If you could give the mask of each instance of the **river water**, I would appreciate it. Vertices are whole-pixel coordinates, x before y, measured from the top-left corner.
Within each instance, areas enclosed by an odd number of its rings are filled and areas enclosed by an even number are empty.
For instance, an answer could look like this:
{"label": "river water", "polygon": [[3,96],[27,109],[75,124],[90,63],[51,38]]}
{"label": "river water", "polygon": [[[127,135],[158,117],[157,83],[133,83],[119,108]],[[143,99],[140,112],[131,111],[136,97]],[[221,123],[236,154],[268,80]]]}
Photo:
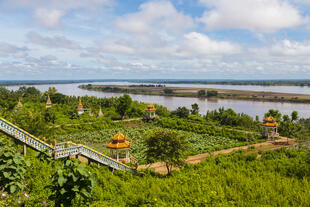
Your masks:
{"label": "river water", "polygon": [[[265,113],[270,109],[278,109],[283,114],[291,114],[291,112],[295,110],[299,112],[299,116],[306,118],[310,117],[310,104],[292,103],[266,102],[256,101],[240,100],[218,99],[213,99],[182,97],[153,96],[147,95],[140,95],[130,94],[133,100],[149,103],[156,103],[167,107],[168,109],[173,110],[180,106],[186,106],[187,108],[191,108],[191,104],[196,103],[199,105],[200,111],[201,114],[205,114],[207,110],[213,110],[221,107],[230,108],[239,113],[245,113],[255,117],[257,114],[261,120]],[[261,91],[260,88],[264,91],[282,92],[286,92],[306,94],[310,94],[310,90],[309,87],[286,86],[247,86],[225,85],[212,85],[190,84],[165,84],[166,86],[185,87],[217,88],[236,89]],[[120,93],[115,93],[91,91],[83,90],[77,87],[80,83],[76,83],[72,84],[32,85],[42,91],[46,91],[50,86],[55,86],[59,92],[66,95],[79,96],[86,96],[84,95],[100,97],[117,97],[123,95]],[[94,82],[90,84],[115,85],[132,85],[136,83],[120,82]],[[8,89],[16,90],[21,86],[8,86]]]}

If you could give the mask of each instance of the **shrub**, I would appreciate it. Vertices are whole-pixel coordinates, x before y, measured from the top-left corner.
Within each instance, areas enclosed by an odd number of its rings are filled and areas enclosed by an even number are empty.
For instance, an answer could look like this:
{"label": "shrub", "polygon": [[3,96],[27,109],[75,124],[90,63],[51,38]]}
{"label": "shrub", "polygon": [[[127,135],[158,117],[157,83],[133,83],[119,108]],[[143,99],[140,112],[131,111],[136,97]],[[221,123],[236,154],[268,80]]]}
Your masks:
{"label": "shrub", "polygon": [[26,167],[30,166],[29,162],[25,161],[24,157],[20,153],[16,153],[12,148],[5,148],[2,152],[0,156],[0,180],[1,186],[3,186],[5,191],[12,193],[18,192],[23,190],[25,188],[24,177],[24,176],[26,172]]}
{"label": "shrub", "polygon": [[76,199],[82,199],[82,203],[86,203],[89,199],[95,183],[94,179],[88,170],[77,161],[67,160],[63,166],[58,166],[55,173],[52,176],[52,181],[53,185],[49,186],[55,193],[49,198],[55,201],[56,206],[60,206],[62,205],[66,206],[70,206],[72,201]]}

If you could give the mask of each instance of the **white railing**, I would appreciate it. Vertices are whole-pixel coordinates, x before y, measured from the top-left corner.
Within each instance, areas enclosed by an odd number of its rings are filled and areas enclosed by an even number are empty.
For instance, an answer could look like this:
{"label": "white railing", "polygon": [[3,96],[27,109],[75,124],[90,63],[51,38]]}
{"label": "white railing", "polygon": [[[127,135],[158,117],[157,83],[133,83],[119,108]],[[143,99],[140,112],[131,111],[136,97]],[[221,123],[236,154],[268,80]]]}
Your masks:
{"label": "white railing", "polygon": [[0,118],[0,130],[14,138],[29,146],[38,151],[44,151],[47,149],[50,155],[56,159],[63,158],[76,155],[82,155],[91,160],[101,164],[106,165],[114,169],[121,170],[133,170],[133,169],[124,164],[121,163],[99,152],[84,145],[77,144],[70,142],[57,143],[56,146],[52,146],[39,139],[9,122],[2,118]]}

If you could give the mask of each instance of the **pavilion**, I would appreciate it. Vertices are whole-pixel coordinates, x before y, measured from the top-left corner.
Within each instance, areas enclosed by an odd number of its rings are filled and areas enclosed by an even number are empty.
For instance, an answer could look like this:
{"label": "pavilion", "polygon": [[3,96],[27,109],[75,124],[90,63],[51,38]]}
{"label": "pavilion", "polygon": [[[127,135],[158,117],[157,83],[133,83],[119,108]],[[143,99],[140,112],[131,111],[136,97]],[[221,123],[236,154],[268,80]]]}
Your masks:
{"label": "pavilion", "polygon": [[155,115],[156,110],[154,106],[152,105],[148,105],[146,111],[147,111],[146,116],[146,118],[150,120],[151,119],[155,119],[156,117],[156,113]]}
{"label": "pavilion", "polygon": [[262,129],[262,134],[263,136],[268,138],[269,141],[273,140],[277,137],[279,137],[278,128],[280,124],[276,122],[275,118],[274,118],[271,116],[265,118],[263,123],[261,123]]}
{"label": "pavilion", "polygon": [[107,146],[108,149],[110,149],[110,156],[118,161],[121,161],[130,162],[129,151],[131,144],[130,142],[126,140],[126,136],[119,132],[119,133],[115,135],[112,139],[112,140]]}

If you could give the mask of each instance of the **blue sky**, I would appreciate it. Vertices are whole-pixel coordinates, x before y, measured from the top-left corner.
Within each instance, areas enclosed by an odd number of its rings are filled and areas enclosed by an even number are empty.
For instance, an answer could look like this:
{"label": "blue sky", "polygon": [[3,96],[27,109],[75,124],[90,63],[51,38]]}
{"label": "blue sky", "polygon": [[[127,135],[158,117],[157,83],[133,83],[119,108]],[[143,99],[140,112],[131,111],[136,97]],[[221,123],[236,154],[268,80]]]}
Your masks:
{"label": "blue sky", "polygon": [[1,0],[0,5],[0,80],[29,79],[99,79],[112,78],[119,79],[142,78],[241,79],[310,79],[310,0],[152,0],[148,1],[138,0],[25,0]]}

